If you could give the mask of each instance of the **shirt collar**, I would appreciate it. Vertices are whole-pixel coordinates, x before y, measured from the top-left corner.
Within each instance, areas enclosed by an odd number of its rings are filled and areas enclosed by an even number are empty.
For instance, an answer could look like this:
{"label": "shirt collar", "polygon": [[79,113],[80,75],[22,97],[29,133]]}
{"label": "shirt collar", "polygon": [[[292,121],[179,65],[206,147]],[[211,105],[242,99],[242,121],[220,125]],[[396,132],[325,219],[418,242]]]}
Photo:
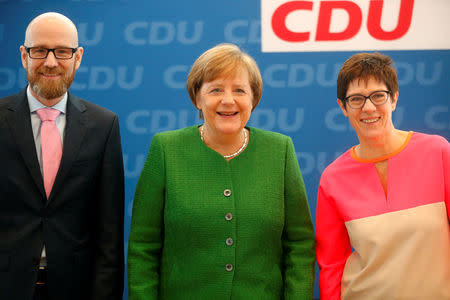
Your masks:
{"label": "shirt collar", "polygon": [[[41,108],[43,108],[48,107],[43,104],[33,96],[30,90],[30,85],[28,85],[27,90],[27,95],[30,112],[32,113]],[[66,92],[63,97],[62,100],[53,106],[49,107],[57,110],[58,110],[62,113],[65,114],[66,110],[68,94]]]}

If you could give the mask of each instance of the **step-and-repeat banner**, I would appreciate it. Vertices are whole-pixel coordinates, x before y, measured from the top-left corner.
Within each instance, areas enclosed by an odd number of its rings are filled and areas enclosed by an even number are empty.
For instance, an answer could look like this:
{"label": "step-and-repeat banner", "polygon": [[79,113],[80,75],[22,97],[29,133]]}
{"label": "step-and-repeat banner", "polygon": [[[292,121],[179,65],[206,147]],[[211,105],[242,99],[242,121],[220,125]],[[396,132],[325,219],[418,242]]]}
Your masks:
{"label": "step-and-repeat banner", "polygon": [[249,0],[210,1],[90,0],[0,0],[0,97],[15,93],[26,85],[26,75],[20,61],[19,46],[23,44],[26,25],[38,14],[49,11],[59,12],[71,18],[78,28],[80,44],[85,49],[82,64],[77,73],[71,92],[118,113],[121,127],[126,180],[125,245],[127,246],[133,195],[152,137],[156,133],[200,123],[185,88],[186,77],[193,62],[202,52],[219,43],[226,42],[235,43],[255,58],[263,74],[264,88],[261,102],[251,116],[250,125],[292,136],[307,189],[312,216],[315,217],[317,188],[322,170],[340,154],[358,142],[353,130],[336,103],[336,77],[342,63],[355,52],[376,50],[393,58],[398,72],[400,91],[399,101],[393,117],[396,128],[438,134],[450,139],[450,26],[449,22],[450,4],[449,0],[386,0],[323,1]]}

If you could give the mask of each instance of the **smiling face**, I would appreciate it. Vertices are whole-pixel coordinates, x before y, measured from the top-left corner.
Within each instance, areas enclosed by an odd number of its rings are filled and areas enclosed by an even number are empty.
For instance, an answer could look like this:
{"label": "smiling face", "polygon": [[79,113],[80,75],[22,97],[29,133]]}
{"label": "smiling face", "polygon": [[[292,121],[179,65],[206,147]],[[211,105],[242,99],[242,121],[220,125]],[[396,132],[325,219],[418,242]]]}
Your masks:
{"label": "smiling face", "polygon": [[[43,59],[31,59],[28,54],[24,46],[20,47],[22,63],[27,72],[27,78],[30,85],[33,96],[46,105],[53,105],[57,103],[68,89],[72,83],[74,78],[75,72],[80,65],[83,51],[80,47],[71,59],[64,60],[60,59],[56,59],[53,53],[49,52],[47,58]],[[61,47],[75,48],[78,45],[76,28],[70,21],[63,16],[50,14],[45,14],[32,21],[27,29],[25,46],[30,47],[56,48]]]}
{"label": "smiling face", "polygon": [[203,83],[197,96],[196,107],[202,111],[205,121],[205,128],[209,133],[219,137],[222,136],[231,136],[240,134],[247,123],[250,117],[253,105],[253,99],[252,90],[250,86],[248,72],[242,67],[237,70],[235,75],[225,78],[217,78],[211,81]]}
{"label": "smiling face", "polygon": [[[349,118],[350,123],[355,130],[358,136],[360,143],[368,142],[374,140],[386,137],[395,131],[392,121],[392,111],[395,110],[398,97],[398,92],[389,95],[387,102],[382,105],[376,106],[368,99],[366,101],[363,107],[359,109],[354,109],[347,105],[345,106],[342,100],[338,99],[338,103],[342,110],[345,116]],[[367,81],[362,79],[356,79],[351,82],[348,87],[346,97],[357,94],[367,96],[375,91],[388,90],[385,84],[370,77]]]}

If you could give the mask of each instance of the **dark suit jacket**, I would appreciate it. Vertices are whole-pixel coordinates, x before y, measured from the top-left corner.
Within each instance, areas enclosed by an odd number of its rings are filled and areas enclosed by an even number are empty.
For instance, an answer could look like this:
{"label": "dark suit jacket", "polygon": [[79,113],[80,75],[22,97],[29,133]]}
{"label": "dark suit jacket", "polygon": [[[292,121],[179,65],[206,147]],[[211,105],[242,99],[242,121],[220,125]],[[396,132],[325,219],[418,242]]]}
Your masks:
{"label": "dark suit jacket", "polygon": [[66,114],[66,122],[62,160],[49,199],[46,197],[32,133],[29,108],[25,89],[18,94],[0,99],[0,299],[17,300],[28,300],[32,298],[42,247],[46,244],[49,296],[51,300],[122,299],[124,262],[123,253],[124,174],[118,119],[116,114],[69,93]]}

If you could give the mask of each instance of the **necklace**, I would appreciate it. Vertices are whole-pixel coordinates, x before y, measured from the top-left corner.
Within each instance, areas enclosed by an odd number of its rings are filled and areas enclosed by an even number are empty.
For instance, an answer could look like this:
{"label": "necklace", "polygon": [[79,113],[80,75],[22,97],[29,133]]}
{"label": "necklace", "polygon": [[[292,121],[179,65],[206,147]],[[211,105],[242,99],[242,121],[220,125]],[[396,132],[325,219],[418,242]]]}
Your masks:
{"label": "necklace", "polygon": [[[240,149],[235,152],[235,153],[228,155],[223,155],[224,158],[231,158],[236,156],[241,153],[246,146],[247,144],[247,133],[244,127],[244,140],[243,144]],[[204,126],[201,126],[200,129],[201,140],[205,143],[203,135],[204,130]]]}

